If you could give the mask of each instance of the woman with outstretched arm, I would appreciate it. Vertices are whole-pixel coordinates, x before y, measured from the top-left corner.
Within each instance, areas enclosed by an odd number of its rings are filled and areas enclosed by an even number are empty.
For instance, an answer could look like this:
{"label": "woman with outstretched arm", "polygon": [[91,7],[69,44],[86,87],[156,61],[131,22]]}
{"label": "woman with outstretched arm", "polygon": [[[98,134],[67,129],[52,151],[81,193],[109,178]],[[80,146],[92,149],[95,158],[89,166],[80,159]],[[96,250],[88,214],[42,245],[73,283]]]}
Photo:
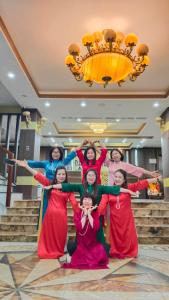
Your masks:
{"label": "woman with outstretched arm", "polygon": [[41,173],[30,167],[29,166],[26,161],[21,161],[17,160],[16,163],[21,167],[23,167],[29,171],[39,183],[46,187],[50,186],[50,190],[46,191],[48,195],[48,207],[42,224],[39,241],[38,242],[38,256],[41,258],[50,259],[59,258],[64,255],[64,247],[66,242],[67,234],[67,222],[68,224],[67,215],[67,202],[70,201],[72,206],[75,211],[78,206],[78,204],[74,196],[74,193],[68,192],[63,192],[52,187],[57,184],[67,183],[67,172],[64,166],[58,167],[55,172],[54,179],[51,181]]}
{"label": "woman with outstretched arm", "polygon": [[[134,218],[131,206],[131,195],[128,193],[124,193],[122,192],[118,195],[103,195],[103,196],[99,205],[99,213],[105,215],[105,209],[109,203],[110,209],[110,230],[109,234],[110,246],[110,256],[116,258],[137,257],[138,253],[138,242]],[[149,183],[157,181],[157,178],[152,178],[138,181],[134,183],[127,184],[127,173],[123,170],[117,170],[115,173],[115,186],[126,188],[134,192],[140,191],[148,188]]]}

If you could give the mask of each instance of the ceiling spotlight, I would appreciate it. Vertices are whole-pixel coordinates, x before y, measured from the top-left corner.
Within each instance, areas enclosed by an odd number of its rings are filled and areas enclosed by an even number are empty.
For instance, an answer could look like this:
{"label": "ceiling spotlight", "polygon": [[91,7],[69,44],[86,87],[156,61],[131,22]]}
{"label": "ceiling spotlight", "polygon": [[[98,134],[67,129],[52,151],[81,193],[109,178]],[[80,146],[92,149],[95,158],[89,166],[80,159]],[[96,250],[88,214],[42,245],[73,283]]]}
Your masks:
{"label": "ceiling spotlight", "polygon": [[157,102],[155,102],[154,104],[153,102],[153,107],[159,107],[161,105]]}
{"label": "ceiling spotlight", "polygon": [[11,79],[15,78],[15,74],[11,72],[8,72],[7,76]]}
{"label": "ceiling spotlight", "polygon": [[49,102],[45,102],[45,104],[43,104],[47,107],[50,107],[50,103]]}
{"label": "ceiling spotlight", "polygon": [[127,141],[127,139],[126,138],[122,140],[122,143],[126,143]]}
{"label": "ceiling spotlight", "polygon": [[118,118],[117,117],[116,122],[120,122],[120,119]]}
{"label": "ceiling spotlight", "polygon": [[81,104],[81,107],[86,107],[86,102],[81,102],[80,106]]}
{"label": "ceiling spotlight", "polygon": [[81,118],[77,118],[77,122],[81,122],[82,121]]}
{"label": "ceiling spotlight", "polygon": [[142,144],[147,140],[145,139],[143,139],[139,142]]}

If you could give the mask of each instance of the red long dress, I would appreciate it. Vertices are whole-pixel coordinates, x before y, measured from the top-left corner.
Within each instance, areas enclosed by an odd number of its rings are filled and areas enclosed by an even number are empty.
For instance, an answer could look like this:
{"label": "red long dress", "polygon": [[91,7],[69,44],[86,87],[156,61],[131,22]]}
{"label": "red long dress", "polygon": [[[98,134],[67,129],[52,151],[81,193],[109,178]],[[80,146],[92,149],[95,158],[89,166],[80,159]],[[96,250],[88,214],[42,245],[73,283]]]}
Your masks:
{"label": "red long dress", "polygon": [[88,269],[103,269],[108,268],[107,263],[108,265],[108,258],[105,250],[103,246],[100,242],[98,242],[96,238],[96,234],[100,226],[99,216],[98,211],[92,211],[93,223],[93,229],[91,226],[87,218],[86,223],[82,230],[82,226],[81,221],[82,215],[82,211],[80,210],[76,210],[74,214],[74,222],[76,227],[76,231],[77,247],[71,258],[71,263],[64,264],[63,267],[65,268]]}
{"label": "red long dress", "polygon": [[97,173],[98,177],[97,178],[97,183],[100,184],[101,184],[101,180],[100,175],[102,165],[106,157],[107,153],[107,149],[103,148],[101,150],[100,157],[96,160],[95,164],[93,164],[93,160],[89,160],[89,166],[86,162],[84,158],[84,155],[81,149],[77,150],[76,151],[78,157],[80,161],[82,168],[82,183],[84,180],[84,176],[89,169],[94,169]]}
{"label": "red long dress", "polygon": [[[109,201],[110,209],[110,255],[112,257],[120,258],[131,257],[137,257],[138,253],[138,242],[136,230],[133,213],[131,207],[131,195],[127,193],[120,193],[120,196],[110,195],[103,195],[102,199],[99,206],[99,213],[104,214],[107,204]],[[128,189],[132,190],[134,192],[148,188],[148,180],[142,180],[135,183],[128,185]]]}
{"label": "red long dress", "polygon": [[[74,193],[68,193],[60,191],[61,190],[52,189],[50,193],[49,201],[47,210],[43,221],[39,240],[38,245],[38,255],[40,258],[51,259],[58,258],[64,255],[64,247],[66,242],[67,234],[67,203],[69,199],[74,209],[77,207],[77,202],[74,196]],[[34,176],[36,180],[45,186],[52,184],[45,176],[39,173]]]}

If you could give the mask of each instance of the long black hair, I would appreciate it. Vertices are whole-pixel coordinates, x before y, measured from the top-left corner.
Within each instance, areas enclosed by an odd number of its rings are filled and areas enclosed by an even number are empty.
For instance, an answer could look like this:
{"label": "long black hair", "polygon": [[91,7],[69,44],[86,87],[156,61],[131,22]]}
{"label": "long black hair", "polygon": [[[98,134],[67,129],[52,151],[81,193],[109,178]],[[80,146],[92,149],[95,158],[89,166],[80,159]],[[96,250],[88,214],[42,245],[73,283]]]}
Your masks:
{"label": "long black hair", "polygon": [[98,203],[96,203],[96,198],[92,195],[89,193],[84,193],[84,194],[80,199],[80,205],[83,205],[83,199],[86,198],[90,198],[92,201],[92,206],[94,206]]}
{"label": "long black hair", "polygon": [[117,170],[116,170],[114,174],[117,174],[115,173],[119,172],[123,175],[124,181],[121,187],[126,188],[128,187],[127,178],[127,172],[123,171],[125,170],[119,169]]}
{"label": "long black hair", "polygon": [[84,192],[85,194],[88,193],[88,187],[87,176],[90,171],[92,171],[95,175],[96,178],[94,183],[93,186],[93,192],[89,195],[91,195],[95,198],[97,198],[98,192],[97,185],[98,187],[97,180],[97,176],[98,178],[97,173],[94,169],[88,169],[84,176],[84,183],[83,181]]}
{"label": "long black hair", "polygon": [[116,151],[120,154],[121,158],[120,156],[120,161],[123,161],[124,160],[124,156],[122,152],[118,149],[115,148],[111,150],[110,154],[110,158],[113,162],[112,155],[114,151]]}
{"label": "long black hair", "polygon": [[[55,173],[54,178],[51,182],[51,186],[52,185],[59,183],[57,181],[56,175],[57,177],[57,172],[60,170],[65,170],[66,177],[65,178],[64,182],[62,183],[67,183],[68,181],[68,176],[66,168],[63,166],[59,166],[58,168],[57,166]],[[51,193],[52,189],[51,189],[49,190],[48,191],[47,196],[49,200]]]}
{"label": "long black hair", "polygon": [[55,149],[59,149],[58,150],[60,154],[59,162],[60,160],[61,162],[64,158],[64,151],[62,147],[58,146],[56,147],[52,147],[49,152],[49,160],[50,162],[53,161],[52,154]]}
{"label": "long black hair", "polygon": [[53,181],[51,182],[52,186],[53,184],[57,184],[58,182],[57,183],[57,178],[56,177],[59,170],[65,170],[66,177],[63,183],[67,183],[68,181],[68,176],[66,168],[63,166],[59,166],[58,168],[57,166],[55,173]]}
{"label": "long black hair", "polygon": [[86,161],[87,165],[89,165],[89,161],[91,161],[87,158],[87,154],[90,149],[92,149],[94,153],[94,159],[92,160],[92,164],[95,165],[96,161],[96,151],[95,147],[89,146],[91,147],[87,147],[84,152],[84,160]]}

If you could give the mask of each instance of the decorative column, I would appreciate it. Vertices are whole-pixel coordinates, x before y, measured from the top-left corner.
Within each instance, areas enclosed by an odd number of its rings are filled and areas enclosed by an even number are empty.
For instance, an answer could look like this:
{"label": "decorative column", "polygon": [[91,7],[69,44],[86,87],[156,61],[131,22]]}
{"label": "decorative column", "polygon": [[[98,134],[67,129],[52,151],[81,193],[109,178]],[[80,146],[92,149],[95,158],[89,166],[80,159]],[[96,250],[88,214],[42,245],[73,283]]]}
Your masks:
{"label": "decorative column", "polygon": [[[20,140],[19,144],[18,159],[23,160],[39,160],[40,158],[40,136],[38,128],[39,128],[38,124],[40,124],[41,115],[40,114],[36,109],[27,109],[23,116],[23,114],[22,113],[21,122]],[[16,189],[18,193],[19,192],[23,193],[23,199],[37,199],[37,187],[38,183],[36,182],[34,178],[28,171],[23,168],[19,167],[17,167],[17,185]],[[29,114],[30,111],[30,116]]]}
{"label": "decorative column", "polygon": [[162,161],[164,184],[164,197],[165,201],[169,201],[169,107],[162,113],[160,122],[161,128],[161,138],[162,156]]}

